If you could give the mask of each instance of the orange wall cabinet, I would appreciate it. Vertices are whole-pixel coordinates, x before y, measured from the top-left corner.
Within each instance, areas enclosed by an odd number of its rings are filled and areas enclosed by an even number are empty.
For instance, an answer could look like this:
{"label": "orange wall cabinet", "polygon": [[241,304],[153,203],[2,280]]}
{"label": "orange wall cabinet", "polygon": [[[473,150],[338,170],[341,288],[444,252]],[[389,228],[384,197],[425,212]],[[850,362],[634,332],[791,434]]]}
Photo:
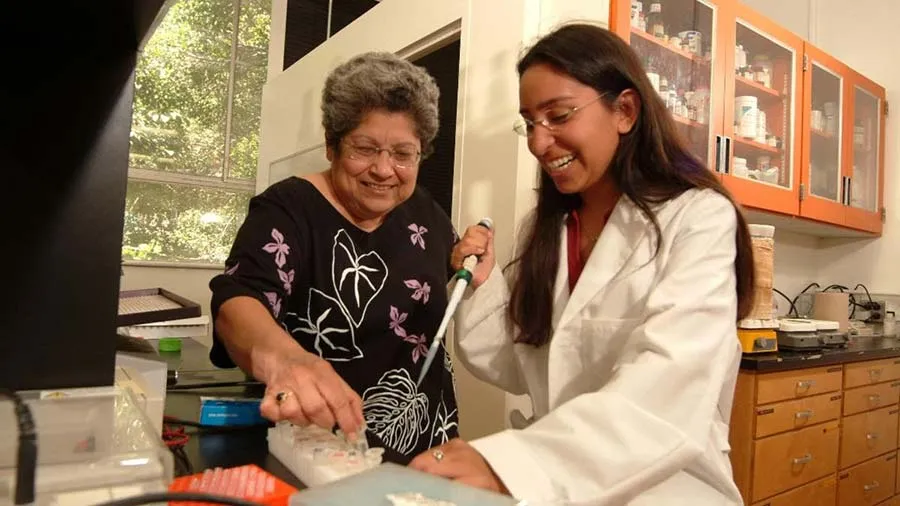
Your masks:
{"label": "orange wall cabinet", "polygon": [[611,28],[632,45],[641,58],[653,86],[674,117],[691,151],[720,175],[724,183],[745,207],[778,216],[831,225],[833,230],[851,230],[880,235],[883,213],[885,90],[832,57],[736,0],[611,0]]}

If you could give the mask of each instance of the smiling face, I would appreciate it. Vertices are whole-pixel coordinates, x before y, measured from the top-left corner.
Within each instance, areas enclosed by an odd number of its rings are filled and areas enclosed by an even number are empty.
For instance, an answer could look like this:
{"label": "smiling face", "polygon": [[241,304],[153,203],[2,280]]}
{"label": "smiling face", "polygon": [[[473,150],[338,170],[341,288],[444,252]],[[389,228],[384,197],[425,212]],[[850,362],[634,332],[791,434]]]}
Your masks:
{"label": "smiling face", "polygon": [[[415,124],[408,114],[374,110],[365,115],[359,125],[344,137],[338,154],[330,147],[326,154],[331,164],[331,178],[335,195],[346,210],[356,219],[362,221],[377,221],[411,196],[415,188],[418,169],[418,154],[421,150],[421,143],[415,133]],[[400,168],[389,153],[377,149],[389,149],[401,160],[406,156],[414,155],[415,163],[402,163]]]}
{"label": "smiling face", "polygon": [[[549,175],[560,192],[568,194],[585,192],[599,182],[606,173],[616,151],[619,141],[619,135],[629,131],[633,123],[627,116],[610,108],[597,91],[549,65],[539,63],[528,68],[521,76],[519,89],[520,111],[523,117],[536,123],[528,132],[528,146],[544,171]],[[539,124],[542,119],[552,125],[554,132]],[[578,109],[564,121],[560,121],[574,108]]]}

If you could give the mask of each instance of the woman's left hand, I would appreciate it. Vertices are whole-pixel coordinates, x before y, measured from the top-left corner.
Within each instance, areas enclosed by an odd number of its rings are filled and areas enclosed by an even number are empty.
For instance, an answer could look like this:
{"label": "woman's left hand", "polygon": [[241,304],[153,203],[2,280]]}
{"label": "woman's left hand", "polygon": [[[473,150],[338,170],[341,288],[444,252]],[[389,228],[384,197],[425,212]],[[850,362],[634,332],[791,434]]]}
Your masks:
{"label": "woman's left hand", "polygon": [[472,486],[507,495],[509,492],[497,475],[492,470],[486,460],[470,445],[461,439],[457,438],[449,441],[443,445],[430,449],[414,458],[410,463],[408,467],[447,478]]}

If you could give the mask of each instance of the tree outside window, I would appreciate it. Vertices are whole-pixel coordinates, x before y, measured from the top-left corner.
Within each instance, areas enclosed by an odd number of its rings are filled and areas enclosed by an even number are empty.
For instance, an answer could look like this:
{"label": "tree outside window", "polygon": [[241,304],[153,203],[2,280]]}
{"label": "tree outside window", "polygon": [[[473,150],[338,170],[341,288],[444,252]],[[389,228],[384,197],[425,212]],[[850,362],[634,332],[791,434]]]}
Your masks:
{"label": "tree outside window", "polygon": [[142,51],[136,69],[134,106],[129,155],[129,175],[122,256],[124,260],[213,264],[223,264],[236,233],[245,216],[248,202],[254,193],[257,164],[261,93],[266,79],[271,0],[179,0],[173,3]]}

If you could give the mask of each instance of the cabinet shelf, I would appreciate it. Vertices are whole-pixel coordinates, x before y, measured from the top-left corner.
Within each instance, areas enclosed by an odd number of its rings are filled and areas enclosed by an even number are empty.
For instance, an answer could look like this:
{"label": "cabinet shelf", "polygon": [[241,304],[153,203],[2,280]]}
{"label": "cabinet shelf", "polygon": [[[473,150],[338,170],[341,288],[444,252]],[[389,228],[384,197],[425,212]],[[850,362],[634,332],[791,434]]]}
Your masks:
{"label": "cabinet shelf", "polygon": [[663,42],[654,36],[640,29],[632,28],[631,31],[632,38],[637,38],[668,52],[687,60],[700,64],[709,64],[706,60],[700,56],[690,52],[672,46]]}
{"label": "cabinet shelf", "polygon": [[684,117],[672,114],[674,120],[677,124],[686,126],[691,128],[702,129],[708,129],[709,125],[694,121]]}
{"label": "cabinet shelf", "polygon": [[837,138],[833,133],[815,129],[810,129],[811,132],[814,138],[818,138],[833,141]]}
{"label": "cabinet shelf", "polygon": [[735,144],[735,153],[748,154],[756,156],[765,154],[769,155],[773,154],[778,155],[782,154],[783,150],[748,139],[738,137],[734,137],[733,140]]}
{"label": "cabinet shelf", "polygon": [[740,96],[751,95],[756,96],[762,99],[777,100],[782,100],[782,94],[775,90],[767,87],[759,83],[743,77],[735,75],[735,96]]}

